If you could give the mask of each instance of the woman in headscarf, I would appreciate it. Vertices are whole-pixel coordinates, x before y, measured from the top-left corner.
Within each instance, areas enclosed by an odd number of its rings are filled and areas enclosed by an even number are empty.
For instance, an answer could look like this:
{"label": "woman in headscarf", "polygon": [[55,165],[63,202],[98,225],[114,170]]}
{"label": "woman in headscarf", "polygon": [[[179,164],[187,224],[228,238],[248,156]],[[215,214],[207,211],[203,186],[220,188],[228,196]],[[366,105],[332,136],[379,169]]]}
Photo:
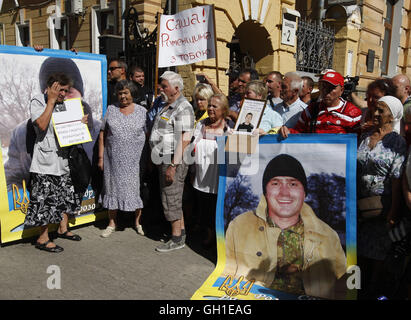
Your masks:
{"label": "woman in headscarf", "polygon": [[401,190],[400,178],[402,174],[407,148],[405,140],[399,135],[400,121],[403,114],[403,106],[400,100],[392,96],[383,96],[376,102],[372,120],[373,127],[361,136],[357,156],[357,184],[358,226],[358,238],[357,245],[363,283],[361,293],[367,298],[374,298],[381,293],[379,286],[381,282],[383,262],[390,248],[391,242],[387,232],[393,226],[399,209]]}
{"label": "woman in headscarf", "polygon": [[366,103],[367,107],[362,110],[361,129],[363,133],[369,130],[373,127],[373,116],[375,109],[376,104],[379,99],[384,96],[396,96],[396,88],[394,84],[391,79],[387,78],[381,78],[375,80],[368,85],[366,93]]}

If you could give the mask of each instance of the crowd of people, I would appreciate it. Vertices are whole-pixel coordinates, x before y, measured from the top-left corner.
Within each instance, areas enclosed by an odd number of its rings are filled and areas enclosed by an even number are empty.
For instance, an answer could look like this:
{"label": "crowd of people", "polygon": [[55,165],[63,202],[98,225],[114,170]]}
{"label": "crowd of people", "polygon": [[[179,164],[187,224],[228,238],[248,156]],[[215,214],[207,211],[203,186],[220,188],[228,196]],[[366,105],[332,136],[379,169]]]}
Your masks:
{"label": "crowd of people", "polygon": [[[203,245],[214,250],[216,246],[215,223],[215,210],[218,189],[217,136],[231,135],[238,118],[243,98],[267,100],[258,128],[251,124],[253,114],[248,114],[238,127],[254,135],[279,134],[284,139],[294,133],[355,133],[358,138],[357,167],[357,192],[358,212],[357,243],[358,263],[362,272],[362,288],[359,295],[364,298],[374,298],[384,293],[385,288],[383,279],[394,262],[386,262],[393,252],[406,251],[407,228],[397,229],[406,224],[411,208],[411,162],[408,158],[408,147],[411,143],[411,83],[406,75],[400,74],[391,79],[379,77],[368,85],[365,100],[353,93],[348,102],[341,97],[344,90],[344,76],[333,70],[327,70],[318,76],[318,93],[313,95],[314,81],[311,77],[302,77],[296,72],[288,72],[283,75],[277,70],[261,76],[253,69],[244,69],[230,81],[229,94],[225,95],[207,75],[201,74],[202,81],[195,86],[190,102],[183,94],[184,85],[182,77],[177,72],[167,71],[160,76],[157,95],[145,85],[143,69],[134,66],[129,69],[123,60],[112,60],[108,69],[108,107],[101,125],[98,146],[98,166],[104,177],[101,199],[103,207],[109,210],[109,223],[100,236],[108,239],[116,230],[119,212],[135,212],[135,227],[138,234],[145,235],[141,221],[144,204],[143,186],[157,185],[159,192],[153,189],[148,193],[152,199],[157,197],[170,229],[170,236],[155,249],[160,253],[184,248],[186,241],[186,223],[202,234]],[[43,229],[36,246],[40,249],[56,253],[63,250],[48,238],[46,225],[50,223],[60,223],[59,236],[78,241],[79,237],[67,230],[67,214],[73,213],[78,205],[77,194],[69,193],[71,182],[67,175],[68,165],[65,156],[57,144],[45,151],[43,138],[54,134],[49,122],[52,112],[57,112],[55,105],[61,104],[71,83],[69,79],[51,75],[48,80],[46,93],[43,98],[31,101],[31,119],[38,132],[30,171],[34,176],[30,205],[26,220],[26,225],[41,225]],[[42,198],[51,199],[49,218],[39,204]],[[43,164],[44,152],[53,152],[55,162]],[[409,266],[401,281],[411,284],[411,271]],[[194,164],[187,164],[184,156],[188,153],[195,159]],[[51,185],[46,194],[38,191],[46,183]],[[60,176],[57,180],[48,179],[54,175]]]}

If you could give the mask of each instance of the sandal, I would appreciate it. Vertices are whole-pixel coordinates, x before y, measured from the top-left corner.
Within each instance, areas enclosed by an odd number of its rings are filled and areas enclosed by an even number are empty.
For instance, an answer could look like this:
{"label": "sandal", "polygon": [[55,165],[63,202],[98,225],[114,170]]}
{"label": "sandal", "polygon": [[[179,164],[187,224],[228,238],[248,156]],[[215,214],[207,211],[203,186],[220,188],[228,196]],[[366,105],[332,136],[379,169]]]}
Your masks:
{"label": "sandal", "polygon": [[82,238],[78,235],[74,234],[72,235],[68,235],[66,234],[70,231],[67,230],[67,231],[61,234],[59,232],[55,232],[57,233],[57,237],[70,240],[76,241],[80,241]]}
{"label": "sandal", "polygon": [[143,229],[142,230],[142,225],[136,225],[135,227],[136,231],[138,234],[143,236],[145,235]]}
{"label": "sandal", "polygon": [[64,249],[56,244],[55,247],[47,247],[47,243],[48,244],[53,242],[49,240],[41,244],[40,243],[36,243],[35,248],[49,252],[58,253],[63,251]]}

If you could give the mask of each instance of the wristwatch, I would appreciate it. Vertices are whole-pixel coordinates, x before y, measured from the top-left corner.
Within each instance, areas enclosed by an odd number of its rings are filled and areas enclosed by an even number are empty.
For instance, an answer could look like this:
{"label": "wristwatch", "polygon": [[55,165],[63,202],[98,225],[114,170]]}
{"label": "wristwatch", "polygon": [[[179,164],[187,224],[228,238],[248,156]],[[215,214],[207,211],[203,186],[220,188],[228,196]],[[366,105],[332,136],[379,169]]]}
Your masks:
{"label": "wristwatch", "polygon": [[172,163],[169,165],[174,168],[176,167],[176,164]]}

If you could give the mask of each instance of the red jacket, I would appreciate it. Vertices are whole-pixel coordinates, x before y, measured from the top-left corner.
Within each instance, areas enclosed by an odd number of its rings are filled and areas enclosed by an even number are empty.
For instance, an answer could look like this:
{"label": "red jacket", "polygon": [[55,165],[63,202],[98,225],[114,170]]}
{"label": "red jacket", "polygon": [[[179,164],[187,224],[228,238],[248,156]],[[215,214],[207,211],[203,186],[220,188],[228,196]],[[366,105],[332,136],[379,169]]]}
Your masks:
{"label": "red jacket", "polygon": [[[312,102],[301,114],[299,120],[294,128],[289,129],[291,133],[354,133],[358,131],[362,114],[361,110],[351,103],[340,98],[340,102],[339,106],[326,108],[321,102]],[[316,121],[311,124],[311,119],[316,116],[314,114],[318,113]]]}

